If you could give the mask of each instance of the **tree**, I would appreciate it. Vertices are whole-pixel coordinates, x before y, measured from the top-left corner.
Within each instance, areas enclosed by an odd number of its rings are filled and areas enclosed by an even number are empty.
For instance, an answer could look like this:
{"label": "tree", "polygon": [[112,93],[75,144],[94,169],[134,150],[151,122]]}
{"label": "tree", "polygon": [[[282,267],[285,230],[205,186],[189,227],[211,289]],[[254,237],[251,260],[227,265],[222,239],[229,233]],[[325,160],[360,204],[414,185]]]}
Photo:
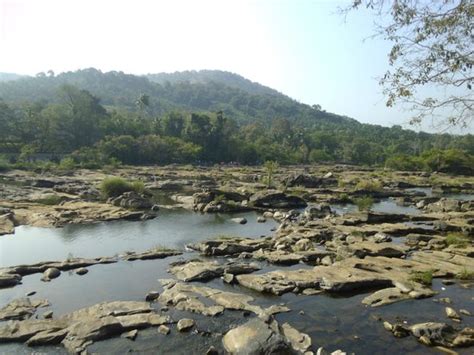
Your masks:
{"label": "tree", "polygon": [[145,94],[142,93],[136,100],[135,103],[137,107],[138,107],[140,111],[143,111],[145,107],[149,107],[150,103],[150,99],[149,95]]}
{"label": "tree", "polygon": [[[415,114],[410,123],[417,124],[430,117],[440,126],[458,126],[465,127],[472,123],[473,118],[474,98],[472,90],[474,79],[473,75],[474,53],[473,41],[474,19],[474,2],[470,0],[447,0],[439,1],[405,0],[390,1],[384,0],[353,0],[351,6],[342,10],[345,12],[365,6],[388,19],[388,23],[377,25],[376,35],[394,43],[388,57],[390,68],[380,80],[386,99],[386,105],[390,107],[398,103],[408,104]],[[437,94],[431,95],[431,90]]]}

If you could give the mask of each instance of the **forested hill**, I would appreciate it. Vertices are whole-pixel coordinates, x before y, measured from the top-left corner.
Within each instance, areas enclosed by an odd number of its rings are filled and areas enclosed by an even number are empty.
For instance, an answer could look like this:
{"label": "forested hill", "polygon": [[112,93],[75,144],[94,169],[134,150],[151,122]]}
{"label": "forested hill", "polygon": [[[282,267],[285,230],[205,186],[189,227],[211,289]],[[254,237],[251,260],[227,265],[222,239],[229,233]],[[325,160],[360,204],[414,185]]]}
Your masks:
{"label": "forested hill", "polygon": [[215,70],[202,70],[198,71],[186,71],[170,73],[165,73],[151,74],[145,75],[152,81],[163,85],[167,82],[173,84],[180,83],[203,84],[208,84],[212,82],[223,84],[230,87],[239,89],[251,94],[264,95],[272,95],[278,97],[288,97],[273,89],[247,79],[237,74],[225,71]]}
{"label": "forested hill", "polygon": [[56,76],[52,73],[23,78],[11,81],[0,82],[0,98],[9,103],[19,104],[25,102],[60,103],[59,89],[62,85],[69,84],[88,91],[101,100],[101,104],[107,107],[125,108],[129,110],[137,110],[136,100],[143,94],[149,96],[148,114],[159,115],[176,110],[216,112],[221,111],[228,117],[235,120],[240,125],[257,122],[270,126],[274,119],[283,118],[293,123],[310,128],[318,127],[322,125],[357,125],[358,122],[350,118],[326,112],[298,102],[272,89],[250,81],[238,75],[220,71],[194,71],[169,74],[150,74],[146,76],[137,76],[114,71],[104,73],[92,68],[78,71],[62,73]]}

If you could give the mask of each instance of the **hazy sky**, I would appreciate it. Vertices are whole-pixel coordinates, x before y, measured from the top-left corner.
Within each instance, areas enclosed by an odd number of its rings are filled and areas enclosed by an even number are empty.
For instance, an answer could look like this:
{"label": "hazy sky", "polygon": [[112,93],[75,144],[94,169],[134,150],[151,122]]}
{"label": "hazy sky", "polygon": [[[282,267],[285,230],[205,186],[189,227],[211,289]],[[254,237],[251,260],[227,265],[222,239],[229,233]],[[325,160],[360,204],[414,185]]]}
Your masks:
{"label": "hazy sky", "polygon": [[390,125],[406,123],[410,114],[400,109],[386,109],[377,78],[387,70],[387,54],[391,45],[380,40],[366,39],[372,34],[374,18],[365,11],[354,12],[345,20],[336,10],[348,1],[274,0],[42,0],[0,0],[0,72],[11,72],[30,75],[51,69],[56,73],[90,67],[95,67],[103,71],[116,70],[137,74],[206,69],[220,69],[234,72],[278,90],[304,103],[319,104],[326,110],[355,118],[362,122]]}

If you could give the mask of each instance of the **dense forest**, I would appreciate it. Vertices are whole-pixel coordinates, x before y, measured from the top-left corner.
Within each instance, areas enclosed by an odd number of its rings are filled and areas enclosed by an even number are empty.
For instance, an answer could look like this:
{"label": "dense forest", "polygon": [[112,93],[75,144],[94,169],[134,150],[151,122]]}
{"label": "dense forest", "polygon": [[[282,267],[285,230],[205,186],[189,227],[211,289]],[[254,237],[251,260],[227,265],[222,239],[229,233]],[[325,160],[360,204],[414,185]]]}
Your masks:
{"label": "dense forest", "polygon": [[137,164],[157,164],[180,163],[206,164],[226,162],[236,162],[244,164],[259,164],[269,159],[283,164],[335,162],[385,166],[397,169],[433,170],[472,174],[474,165],[474,135],[431,134],[403,129],[399,126],[385,127],[360,123],[350,118],[326,112],[317,105],[311,106],[300,103],[276,91],[230,73],[214,71],[190,72],[137,76],[116,72],[102,73],[95,68],[56,75],[51,72],[38,74],[35,78],[25,77],[0,83],[0,154],[4,154],[3,161],[27,165],[41,152],[53,157],[62,158],[67,155],[68,163],[80,166],[97,167],[110,163]]}

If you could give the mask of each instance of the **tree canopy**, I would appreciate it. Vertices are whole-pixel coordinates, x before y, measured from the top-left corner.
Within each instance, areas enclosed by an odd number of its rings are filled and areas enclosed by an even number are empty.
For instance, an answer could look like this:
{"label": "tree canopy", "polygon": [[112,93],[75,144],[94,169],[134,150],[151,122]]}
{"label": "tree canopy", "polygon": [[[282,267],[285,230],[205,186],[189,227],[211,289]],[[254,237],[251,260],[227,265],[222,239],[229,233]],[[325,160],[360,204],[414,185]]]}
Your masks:
{"label": "tree canopy", "polygon": [[388,57],[390,68],[379,81],[383,87],[387,106],[392,106],[398,103],[408,104],[414,114],[411,122],[416,124],[430,118],[440,128],[454,126],[466,127],[473,122],[474,97],[472,89],[474,79],[473,75],[474,53],[473,39],[474,19],[474,2],[470,0],[445,0],[439,1],[405,0],[390,1],[384,0],[354,0],[351,6],[342,11],[346,12],[364,6],[374,11],[381,19],[377,26],[375,35],[382,37],[393,44]]}

